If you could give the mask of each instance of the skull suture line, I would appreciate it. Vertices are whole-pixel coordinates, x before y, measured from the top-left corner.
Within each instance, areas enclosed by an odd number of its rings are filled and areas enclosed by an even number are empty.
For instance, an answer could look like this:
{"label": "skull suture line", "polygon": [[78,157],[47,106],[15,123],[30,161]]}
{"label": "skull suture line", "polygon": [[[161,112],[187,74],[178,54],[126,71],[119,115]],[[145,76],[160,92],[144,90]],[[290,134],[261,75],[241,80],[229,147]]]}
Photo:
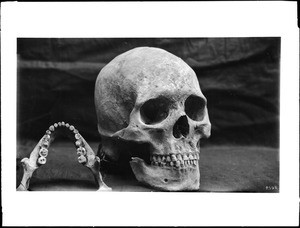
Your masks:
{"label": "skull suture line", "polygon": [[200,139],[210,136],[211,125],[209,119],[206,103],[206,99],[202,93],[195,73],[183,60],[168,52],[158,48],[140,47],[128,51],[116,57],[101,70],[96,81],[95,90],[95,103],[98,122],[98,130],[102,139],[102,152],[113,161],[119,161],[127,157],[134,174],[138,181],[158,189],[170,191],[198,190],[200,186],[199,156],[200,150]]}

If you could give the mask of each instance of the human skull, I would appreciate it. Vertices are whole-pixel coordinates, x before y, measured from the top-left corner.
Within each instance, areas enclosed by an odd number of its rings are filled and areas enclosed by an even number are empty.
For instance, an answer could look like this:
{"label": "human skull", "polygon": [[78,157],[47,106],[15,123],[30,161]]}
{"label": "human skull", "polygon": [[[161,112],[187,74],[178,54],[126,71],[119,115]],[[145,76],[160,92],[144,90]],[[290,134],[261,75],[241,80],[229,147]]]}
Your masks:
{"label": "human skull", "polygon": [[209,119],[205,98],[201,91],[196,74],[183,60],[162,49],[149,47],[139,47],[128,51],[116,57],[101,70],[97,78],[95,86],[95,103],[98,122],[98,130],[102,139],[102,152],[113,161],[129,161],[132,170],[137,180],[142,183],[161,190],[171,191],[198,190],[200,186],[199,156],[200,150],[200,139],[210,136],[211,125]]}

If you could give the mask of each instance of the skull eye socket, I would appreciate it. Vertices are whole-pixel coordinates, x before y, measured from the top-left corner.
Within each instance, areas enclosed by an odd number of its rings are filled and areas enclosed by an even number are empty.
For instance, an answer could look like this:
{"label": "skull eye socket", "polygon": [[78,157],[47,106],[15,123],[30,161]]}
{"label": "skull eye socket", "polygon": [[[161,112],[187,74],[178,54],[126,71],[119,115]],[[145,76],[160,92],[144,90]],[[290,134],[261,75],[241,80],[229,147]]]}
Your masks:
{"label": "skull eye socket", "polygon": [[204,99],[200,97],[193,95],[192,95],[188,97],[185,102],[185,111],[188,117],[195,121],[201,121],[204,117],[204,110],[206,103]]}
{"label": "skull eye socket", "polygon": [[158,97],[158,98],[147,100],[142,106],[140,110],[141,117],[143,122],[146,124],[155,124],[160,122],[167,118],[167,117],[169,113],[169,107],[168,103],[169,103],[167,99],[163,97]]}

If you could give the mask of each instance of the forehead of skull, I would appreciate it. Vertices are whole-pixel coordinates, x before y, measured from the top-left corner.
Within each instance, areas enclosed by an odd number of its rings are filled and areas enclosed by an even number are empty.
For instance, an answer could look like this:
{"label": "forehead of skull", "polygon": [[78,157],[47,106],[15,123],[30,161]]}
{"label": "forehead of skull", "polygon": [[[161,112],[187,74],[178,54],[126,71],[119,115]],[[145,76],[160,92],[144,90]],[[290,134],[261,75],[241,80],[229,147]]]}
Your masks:
{"label": "forehead of skull", "polygon": [[162,49],[150,47],[139,47],[126,52],[118,56],[114,59],[102,70],[101,74],[105,77],[109,77],[115,81],[121,81],[116,83],[125,86],[127,85],[136,89],[137,94],[140,94],[140,100],[144,96],[150,97],[159,94],[166,94],[166,95],[174,93],[174,95],[179,96],[189,91],[202,96],[196,75],[192,69],[180,58]]}

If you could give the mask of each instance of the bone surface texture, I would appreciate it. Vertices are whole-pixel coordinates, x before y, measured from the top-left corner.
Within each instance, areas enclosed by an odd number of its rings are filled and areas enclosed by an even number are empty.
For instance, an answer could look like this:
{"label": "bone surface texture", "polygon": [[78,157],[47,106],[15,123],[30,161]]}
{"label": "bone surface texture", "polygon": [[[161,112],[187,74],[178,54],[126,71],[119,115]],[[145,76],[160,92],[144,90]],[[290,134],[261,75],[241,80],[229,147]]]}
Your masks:
{"label": "bone surface texture", "polygon": [[136,179],[143,184],[165,191],[189,191],[198,190],[200,186],[200,173],[199,169],[200,149],[200,139],[210,137],[211,125],[209,119],[207,107],[207,101],[201,90],[196,74],[182,59],[162,49],[149,47],[140,47],[128,51],[116,57],[101,70],[97,78],[95,86],[95,103],[98,122],[98,130],[102,139],[102,153],[113,162],[129,162]]}
{"label": "bone surface texture", "polygon": [[47,164],[48,149],[52,141],[54,141],[57,128],[66,128],[72,132],[75,143],[77,149],[78,161],[80,163],[91,170],[98,185],[98,191],[112,190],[102,181],[102,176],[100,172],[100,159],[96,156],[94,152],[85,140],[74,126],[64,122],[58,122],[51,125],[44,135],[40,140],[31,153],[29,158],[25,158],[21,160],[24,170],[23,177],[20,184],[17,189],[19,191],[24,191],[28,190],[31,178],[34,171],[41,166]]}

